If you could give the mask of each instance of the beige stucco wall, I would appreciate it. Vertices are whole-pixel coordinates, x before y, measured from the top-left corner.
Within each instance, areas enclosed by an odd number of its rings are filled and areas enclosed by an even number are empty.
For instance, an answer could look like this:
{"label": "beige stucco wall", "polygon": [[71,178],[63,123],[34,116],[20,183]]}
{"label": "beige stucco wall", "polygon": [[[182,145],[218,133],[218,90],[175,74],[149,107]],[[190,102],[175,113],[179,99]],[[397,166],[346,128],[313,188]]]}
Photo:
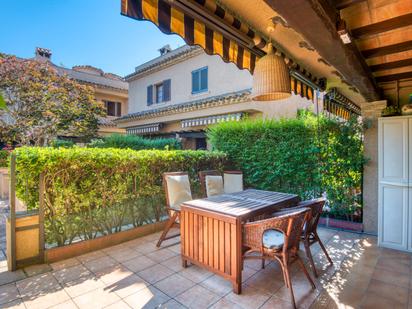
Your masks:
{"label": "beige stucco wall", "polygon": [[[147,75],[129,82],[129,113],[139,112],[140,111],[187,102],[195,100],[251,88],[252,84],[252,77],[248,70],[239,70],[234,63],[225,63],[218,55],[210,56],[203,52],[195,56],[156,72]],[[171,79],[171,101],[163,103],[147,106],[147,86],[159,83],[167,79]],[[208,66],[208,91],[200,94],[192,94],[191,71]]]}
{"label": "beige stucco wall", "polygon": [[365,156],[368,160],[368,163],[364,166],[363,185],[363,220],[365,232],[377,234],[378,226],[378,117],[380,117],[382,109],[386,107],[386,100],[384,101],[368,102],[361,104],[363,119],[371,126],[365,131],[364,140],[364,146]]}

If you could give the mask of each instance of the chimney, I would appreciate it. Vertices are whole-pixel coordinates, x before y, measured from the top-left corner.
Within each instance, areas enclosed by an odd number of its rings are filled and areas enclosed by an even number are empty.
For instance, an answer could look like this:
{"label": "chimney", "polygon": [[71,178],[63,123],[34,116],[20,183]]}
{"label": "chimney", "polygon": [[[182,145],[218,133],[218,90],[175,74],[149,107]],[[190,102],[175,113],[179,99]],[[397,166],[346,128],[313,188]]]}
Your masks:
{"label": "chimney", "polygon": [[37,47],[35,50],[35,58],[38,60],[42,60],[46,61],[51,60],[52,53],[50,49],[43,48]]}
{"label": "chimney", "polygon": [[168,44],[164,46],[157,51],[159,51],[161,56],[162,56],[172,51],[172,50],[169,44]]}

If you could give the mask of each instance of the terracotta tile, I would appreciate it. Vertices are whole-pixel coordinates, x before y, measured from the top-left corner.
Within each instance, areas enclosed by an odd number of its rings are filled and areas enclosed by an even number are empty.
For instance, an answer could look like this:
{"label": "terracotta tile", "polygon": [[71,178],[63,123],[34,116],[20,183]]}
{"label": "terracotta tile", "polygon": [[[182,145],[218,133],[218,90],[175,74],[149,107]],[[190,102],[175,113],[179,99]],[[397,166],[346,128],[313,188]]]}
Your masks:
{"label": "terracotta tile", "polygon": [[228,280],[218,275],[213,275],[200,283],[200,285],[201,285],[211,291],[218,295],[223,296],[227,294],[232,291],[232,283]]}
{"label": "terracotta tile", "polygon": [[108,291],[102,288],[99,288],[74,298],[72,299],[75,303],[80,309],[85,308],[85,309],[96,308],[102,308],[110,305],[120,301],[120,297],[117,296],[114,292]]}
{"label": "terracotta tile", "polygon": [[157,248],[155,244],[155,243],[148,242],[144,242],[134,247],[134,251],[135,250],[143,254],[149,254],[149,253],[161,250],[162,249]]}
{"label": "terracotta tile", "polygon": [[[300,304],[310,302],[312,302],[319,295],[319,291],[312,288],[309,282],[302,280],[292,280],[292,285],[296,304]],[[274,295],[275,296],[282,299],[286,301],[290,301],[290,291],[285,285],[279,289]]]}
{"label": "terracotta tile", "polygon": [[101,270],[96,272],[95,274],[96,278],[97,278],[106,284],[110,284],[124,279],[130,276],[134,275],[134,273],[125,267],[121,265],[116,265]]}
{"label": "terracotta tile", "polygon": [[206,270],[195,265],[191,265],[179,272],[177,272],[181,275],[194,282],[197,283],[201,282],[213,275],[214,274]]}
{"label": "terracotta tile", "polygon": [[26,308],[22,300],[21,299],[17,299],[13,301],[2,305],[1,309],[26,309]]}
{"label": "terracotta tile", "polygon": [[395,258],[385,258],[383,257],[378,259],[376,266],[377,269],[385,269],[385,270],[397,272],[406,274],[410,273],[410,266],[409,261],[407,262],[404,260],[398,260]]}
{"label": "terracotta tile", "polygon": [[78,279],[86,276],[90,276],[91,272],[84,266],[80,264],[79,265],[73,266],[74,267],[64,268],[53,272],[54,277],[56,278],[59,283],[64,283]]}
{"label": "terracotta tile", "polygon": [[78,309],[78,308],[72,300],[69,300],[64,302],[51,307],[49,308],[52,309]]}
{"label": "terracotta tile", "polygon": [[220,298],[219,296],[205,288],[199,285],[196,285],[191,288],[183,293],[174,298],[185,306],[189,308],[207,308],[217,302]]}
{"label": "terracotta tile", "polygon": [[143,254],[139,252],[130,248],[124,247],[122,247],[112,251],[106,251],[107,254],[111,257],[118,262],[124,262],[126,261],[142,255]]}
{"label": "terracotta tile", "polygon": [[158,264],[157,264],[138,273],[139,276],[148,282],[152,284],[153,284],[173,274],[174,272],[168,268],[162,265]]}
{"label": "terracotta tile", "polygon": [[53,269],[47,264],[37,264],[39,265],[35,265],[29,266],[24,268],[24,271],[28,277],[29,277],[45,273],[50,271]]}
{"label": "terracotta tile", "polygon": [[394,285],[375,280],[371,280],[371,281],[368,288],[367,293],[373,293],[390,300],[398,302],[403,304],[407,304],[409,295],[409,290],[408,288],[404,288]]}
{"label": "terracotta tile", "polygon": [[235,303],[241,308],[247,309],[258,308],[264,304],[272,295],[268,293],[250,286],[242,286],[242,294],[237,294],[230,292],[227,296],[223,297],[231,302]]}
{"label": "terracotta tile", "polygon": [[51,273],[44,274],[35,276],[16,282],[16,285],[22,297],[28,297],[51,290],[55,290],[61,287],[60,286],[56,279],[55,279]]}
{"label": "terracotta tile", "polygon": [[103,251],[99,250],[101,251],[93,251],[77,257],[77,258],[80,262],[85,263],[101,257],[106,256],[106,255]]}
{"label": "terracotta tile", "polygon": [[396,272],[384,270],[385,269],[376,269],[372,275],[372,279],[378,280],[387,283],[396,285],[401,287],[405,287],[408,288],[409,286],[409,274],[396,273]]}
{"label": "terracotta tile", "polygon": [[64,284],[64,288],[65,290],[72,298],[89,292],[105,286],[103,282],[92,276],[81,278],[80,278],[74,281],[68,282]]}
{"label": "terracotta tile", "polygon": [[242,282],[243,282],[247,281],[250,277],[257,273],[257,270],[247,267],[244,267],[243,271],[242,272]]}
{"label": "terracotta tile", "polygon": [[186,308],[185,306],[173,299],[171,299],[161,306],[161,308],[166,309],[181,309]]}
{"label": "terracotta tile", "polygon": [[177,253],[167,249],[163,249],[147,254],[146,256],[155,261],[159,263],[163,262],[177,255]]}
{"label": "terracotta tile", "polygon": [[27,277],[26,276],[22,269],[13,272],[7,271],[5,271],[0,273],[0,285],[2,285],[18,281],[23,279]]}
{"label": "terracotta tile", "polygon": [[6,303],[10,302],[19,298],[20,296],[20,294],[15,284],[10,284],[6,285],[0,286],[0,305]]}
{"label": "terracotta tile", "polygon": [[266,301],[262,307],[259,308],[262,309],[293,309],[293,305],[292,305],[291,301],[286,301],[281,299],[274,296],[273,296],[267,301]]}
{"label": "terracotta tile", "polygon": [[222,298],[211,307],[209,308],[214,309],[238,309],[239,307],[237,304],[230,301],[228,299]]}
{"label": "terracotta tile", "polygon": [[50,264],[51,268],[56,271],[59,270],[72,267],[80,264],[80,261],[76,258],[71,258],[64,260],[60,261]]}
{"label": "terracotta tile", "polygon": [[84,266],[91,271],[95,273],[96,272],[113,266],[118,265],[118,262],[109,256],[104,256],[99,258],[98,258],[84,263]]}
{"label": "terracotta tile", "polygon": [[145,256],[141,256],[137,257],[122,263],[122,265],[123,265],[129,269],[134,272],[138,272],[152,266],[156,264],[154,261]]}
{"label": "terracotta tile", "polygon": [[156,288],[152,286],[150,286],[130,295],[123,299],[131,308],[155,308],[160,307],[169,301],[171,298]]}
{"label": "terracotta tile", "polygon": [[178,244],[176,244],[167,248],[168,249],[178,254],[181,254],[181,247],[180,243]]}
{"label": "terracotta tile", "polygon": [[167,295],[173,298],[174,297],[184,292],[195,285],[196,284],[192,281],[178,274],[174,274],[154,284],[154,286]]}
{"label": "terracotta tile", "polygon": [[394,301],[388,299],[376,294],[372,293],[367,293],[364,298],[362,304],[362,308],[365,309],[385,309],[389,308],[394,309],[407,308],[404,304]]}
{"label": "terracotta tile", "polygon": [[177,255],[165,261],[161,262],[161,264],[167,267],[176,272],[180,271],[184,269],[182,265],[182,260],[180,255]]}
{"label": "terracotta tile", "polygon": [[277,272],[269,270],[264,270],[257,273],[248,279],[245,284],[255,288],[266,292],[272,294],[279,290],[284,284],[283,274],[279,271]]}
{"label": "terracotta tile", "polygon": [[135,274],[131,275],[118,281],[113,282],[105,287],[105,290],[109,290],[116,293],[119,297],[124,298],[130,295],[150,286],[150,284],[140,277]]}
{"label": "terracotta tile", "polygon": [[104,309],[130,309],[131,307],[126,303],[122,300],[117,302],[116,302],[108,306],[104,307]]}
{"label": "terracotta tile", "polygon": [[40,293],[34,296],[30,296],[24,297],[22,299],[26,308],[29,309],[48,308],[52,306],[60,304],[70,300],[70,298],[64,290],[60,288],[61,289],[51,290],[45,291],[44,293]]}

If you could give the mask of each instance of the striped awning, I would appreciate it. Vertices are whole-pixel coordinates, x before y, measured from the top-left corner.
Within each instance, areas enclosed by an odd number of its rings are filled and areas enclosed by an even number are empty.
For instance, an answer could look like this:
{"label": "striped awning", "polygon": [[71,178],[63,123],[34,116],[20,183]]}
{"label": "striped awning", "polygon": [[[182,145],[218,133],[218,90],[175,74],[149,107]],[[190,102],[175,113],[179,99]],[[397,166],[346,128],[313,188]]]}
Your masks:
{"label": "striped awning", "polygon": [[154,124],[137,126],[126,128],[126,132],[127,134],[136,135],[141,135],[150,134],[154,133],[159,132],[162,126],[162,123],[156,123]]}
{"label": "striped awning", "polygon": [[[243,23],[216,3],[216,0],[121,0],[121,14],[139,20],[148,20],[157,25],[161,31],[167,34],[177,34],[183,38],[188,45],[200,45],[208,55],[220,55],[224,61],[234,63],[241,69],[247,69],[253,74],[256,61],[266,53],[262,50],[267,45],[267,41],[254,32],[247,24]],[[292,89],[294,93],[313,101],[314,89],[320,88],[316,83],[317,79],[294,63],[292,59],[288,59],[288,64],[307,75],[307,80],[313,80],[308,83],[291,74]],[[282,57],[286,58],[285,54],[281,53]]]}
{"label": "striped awning", "polygon": [[336,88],[332,88],[324,97],[324,110],[329,113],[337,116],[346,120],[349,120],[352,116],[361,116],[361,111],[360,107],[339,92]]}
{"label": "striped awning", "polygon": [[242,119],[243,113],[231,113],[233,114],[228,114],[205,117],[183,120],[181,122],[181,127],[184,128],[191,127],[208,125],[229,121],[238,121]]}

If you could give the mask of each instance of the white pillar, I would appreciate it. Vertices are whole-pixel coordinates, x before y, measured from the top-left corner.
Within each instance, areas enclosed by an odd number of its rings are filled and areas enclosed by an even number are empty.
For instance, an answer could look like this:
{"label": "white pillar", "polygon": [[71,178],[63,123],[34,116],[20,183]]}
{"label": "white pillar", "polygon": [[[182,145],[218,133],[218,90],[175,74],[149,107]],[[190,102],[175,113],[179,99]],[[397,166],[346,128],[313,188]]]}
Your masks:
{"label": "white pillar", "polygon": [[381,101],[367,102],[361,104],[362,118],[369,126],[365,131],[364,140],[364,156],[368,159],[368,163],[364,166],[363,183],[363,217],[364,231],[370,233],[377,234],[378,226],[378,119],[381,115],[381,111],[388,105],[386,100]]}

